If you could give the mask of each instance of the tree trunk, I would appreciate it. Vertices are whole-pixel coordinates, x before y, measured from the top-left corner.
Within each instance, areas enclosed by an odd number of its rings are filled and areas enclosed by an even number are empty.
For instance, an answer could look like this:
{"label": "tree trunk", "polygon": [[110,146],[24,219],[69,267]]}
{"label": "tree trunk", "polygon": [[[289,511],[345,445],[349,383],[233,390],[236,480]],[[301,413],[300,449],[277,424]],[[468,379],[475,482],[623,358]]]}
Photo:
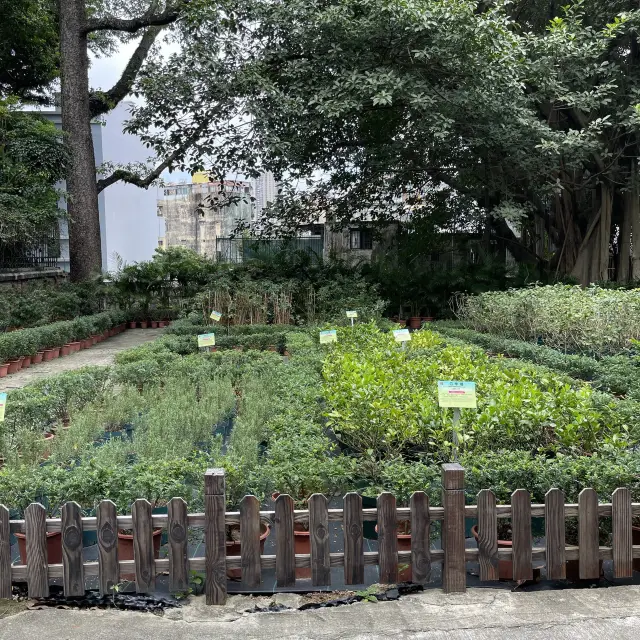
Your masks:
{"label": "tree trunk", "polygon": [[[630,218],[631,242],[631,265],[630,280],[640,280],[640,187],[637,174],[637,165],[633,161],[632,168],[630,199],[630,206],[629,210]],[[627,213],[625,210],[625,217]]]}
{"label": "tree trunk", "polygon": [[85,0],[60,0],[60,32],[62,111],[62,126],[70,153],[70,161],[67,169],[66,188],[68,193],[67,202],[69,217],[69,231],[71,278],[75,281],[83,280],[102,272],[101,242],[96,169],[91,127],[89,105],[88,61],[87,37],[83,35],[86,22]]}
{"label": "tree trunk", "polygon": [[624,200],[621,226],[619,240],[619,253],[618,282],[629,282],[631,274],[630,268],[631,266],[631,237],[633,222],[634,218],[638,218],[638,211],[640,210],[635,178],[632,176],[630,182],[629,189],[624,195]]}
{"label": "tree trunk", "polygon": [[599,189],[600,197],[597,211],[590,221],[583,240],[579,249],[575,264],[572,271],[572,275],[577,278],[583,286],[599,281],[605,281],[609,279],[609,250],[611,238],[612,209],[613,201],[611,188],[603,182]]}

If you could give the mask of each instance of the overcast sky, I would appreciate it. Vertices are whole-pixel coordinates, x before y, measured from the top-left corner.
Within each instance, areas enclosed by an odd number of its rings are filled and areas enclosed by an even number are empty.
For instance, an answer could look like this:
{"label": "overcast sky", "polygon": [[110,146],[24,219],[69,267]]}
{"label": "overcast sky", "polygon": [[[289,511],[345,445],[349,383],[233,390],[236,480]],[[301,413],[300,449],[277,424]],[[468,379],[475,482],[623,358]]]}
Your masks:
{"label": "overcast sky", "polygon": [[[128,61],[135,50],[138,41],[120,45],[120,50],[115,54],[109,57],[96,58],[91,55],[91,65],[89,71],[89,79],[90,87],[94,89],[108,90],[117,82]],[[179,182],[184,181],[190,182],[191,178],[190,174],[183,172],[176,172],[172,173],[166,172],[162,175],[165,181]],[[132,96],[126,99],[136,101]],[[163,45],[169,50],[169,46]]]}

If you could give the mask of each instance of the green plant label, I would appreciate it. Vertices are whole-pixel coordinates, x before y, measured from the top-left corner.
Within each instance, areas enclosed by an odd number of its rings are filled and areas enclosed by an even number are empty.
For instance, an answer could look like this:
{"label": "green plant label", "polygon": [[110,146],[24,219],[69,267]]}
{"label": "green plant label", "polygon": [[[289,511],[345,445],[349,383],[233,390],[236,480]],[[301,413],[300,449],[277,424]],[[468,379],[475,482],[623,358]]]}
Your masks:
{"label": "green plant label", "polygon": [[209,333],[207,334],[202,334],[198,335],[198,347],[201,348],[206,347],[215,346],[215,333]]}
{"label": "green plant label", "polygon": [[7,394],[5,393],[0,393],[0,422],[4,421],[5,417],[5,411],[7,398]]}
{"label": "green plant label", "polygon": [[410,329],[402,329],[398,330],[393,331],[394,338],[396,342],[406,342],[411,340],[411,336],[409,330]]}
{"label": "green plant label", "polygon": [[324,344],[337,342],[337,330],[326,330],[324,331],[320,331],[320,344]]}
{"label": "green plant label", "polygon": [[438,381],[438,400],[440,408],[477,408],[476,390],[476,386],[475,382],[459,381]]}
{"label": "green plant label", "polygon": [[220,321],[222,317],[222,313],[216,311],[212,311],[210,315],[210,318],[215,321],[218,322]]}
{"label": "green plant label", "polygon": [[346,314],[347,318],[358,318],[358,314],[357,311],[346,311]]}

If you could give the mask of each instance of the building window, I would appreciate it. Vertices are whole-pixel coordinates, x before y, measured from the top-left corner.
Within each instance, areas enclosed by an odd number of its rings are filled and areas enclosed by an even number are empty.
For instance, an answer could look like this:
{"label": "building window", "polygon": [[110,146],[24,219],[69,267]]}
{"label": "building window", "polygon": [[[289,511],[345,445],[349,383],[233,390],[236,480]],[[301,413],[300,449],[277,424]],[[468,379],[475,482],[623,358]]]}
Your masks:
{"label": "building window", "polygon": [[372,250],[372,234],[370,229],[350,229],[350,249]]}

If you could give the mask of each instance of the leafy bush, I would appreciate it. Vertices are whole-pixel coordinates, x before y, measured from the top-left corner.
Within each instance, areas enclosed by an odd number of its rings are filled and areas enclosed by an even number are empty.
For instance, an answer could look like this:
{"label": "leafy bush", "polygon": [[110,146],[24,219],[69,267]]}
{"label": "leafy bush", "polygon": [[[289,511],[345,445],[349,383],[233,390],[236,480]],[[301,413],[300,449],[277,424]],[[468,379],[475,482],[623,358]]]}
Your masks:
{"label": "leafy bush", "polygon": [[640,313],[640,290],[608,290],[595,286],[584,288],[577,286],[556,285],[550,286],[489,292],[461,298],[457,314],[467,326],[476,330],[501,336],[532,342],[540,341],[545,345],[566,353],[581,353],[599,356],[614,354],[630,349],[630,340],[640,338],[640,326],[637,321]]}

